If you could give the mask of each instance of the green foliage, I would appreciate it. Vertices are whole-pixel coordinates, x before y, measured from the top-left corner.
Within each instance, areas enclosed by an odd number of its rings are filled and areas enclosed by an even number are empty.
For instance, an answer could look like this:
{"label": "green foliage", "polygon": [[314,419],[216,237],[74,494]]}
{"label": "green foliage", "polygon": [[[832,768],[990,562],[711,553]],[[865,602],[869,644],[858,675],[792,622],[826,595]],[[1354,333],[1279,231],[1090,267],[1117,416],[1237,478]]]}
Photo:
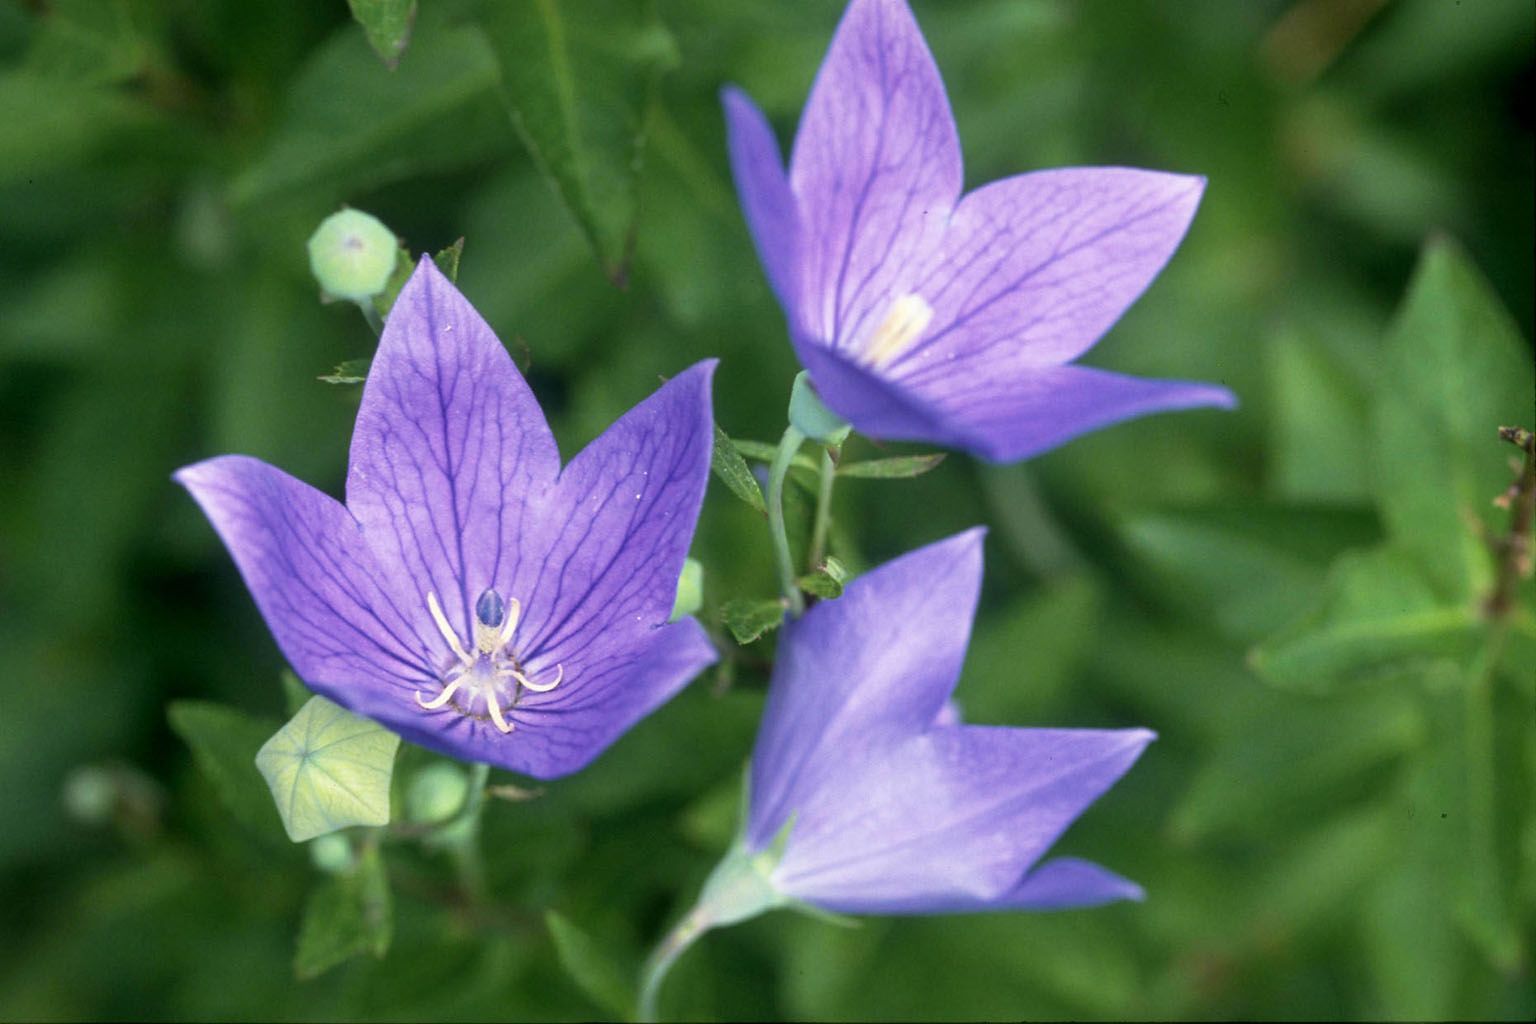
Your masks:
{"label": "green foliage", "polygon": [[273,811],[273,802],[255,769],[256,754],[270,737],[273,723],[251,717],[235,709],[203,701],[180,701],[172,703],[168,709],[170,724],[192,750],[200,769],[208,778],[228,811],[258,834],[269,831],[278,823]]}
{"label": "green foliage", "polygon": [[544,174],[587,236],[610,279],[621,286],[628,279],[638,207],[638,179],[645,153],[645,144],[662,74],[678,62],[676,43],[659,18],[652,0],[589,0],[576,18],[556,0],[518,0],[487,6],[484,23],[500,67],[503,92],[519,132]]}
{"label": "green foliage", "polygon": [[630,1020],[634,1014],[636,995],[633,982],[638,970],[636,965],[621,966],[588,934],[558,912],[552,910],[545,913],[545,922],[562,966],[576,984],[611,1020]]}
{"label": "green foliage", "polygon": [[293,966],[295,975],[302,980],[310,979],[351,958],[366,954],[381,959],[388,952],[393,934],[393,912],[391,895],[383,857],[376,844],[367,842],[349,869],[321,877],[316,883],[306,904],[299,932]]}
{"label": "green foliage", "polygon": [[829,556],[811,573],[798,577],[797,585],[808,594],[821,599],[834,599],[841,596],[845,584],[849,578],[850,574],[846,566],[836,558]]}
{"label": "green foliage", "polygon": [[762,599],[740,598],[730,600],[721,606],[720,613],[723,624],[728,628],[738,644],[750,644],[781,625],[785,614],[785,606],[781,599]]}
{"label": "green foliage", "polygon": [[297,843],[353,825],[384,825],[390,820],[390,782],[400,737],[366,718],[359,717],[316,695],[286,724],[269,738],[255,756],[255,764],[268,784],[289,838]]}
{"label": "green foliage", "polygon": [[885,479],[904,479],[922,475],[937,467],[946,458],[944,453],[917,455],[838,463],[837,475],[848,477]]}
{"label": "green foliage", "polygon": [[724,483],[730,492],[760,513],[766,512],[762,490],[747,465],[739,450],[740,442],[735,442],[717,425],[715,429],[714,443],[712,453],[712,468],[714,475]]}
{"label": "green foliage", "polygon": [[396,68],[407,44],[417,11],[417,0],[347,0],[353,16],[362,27],[370,44],[389,68]]}

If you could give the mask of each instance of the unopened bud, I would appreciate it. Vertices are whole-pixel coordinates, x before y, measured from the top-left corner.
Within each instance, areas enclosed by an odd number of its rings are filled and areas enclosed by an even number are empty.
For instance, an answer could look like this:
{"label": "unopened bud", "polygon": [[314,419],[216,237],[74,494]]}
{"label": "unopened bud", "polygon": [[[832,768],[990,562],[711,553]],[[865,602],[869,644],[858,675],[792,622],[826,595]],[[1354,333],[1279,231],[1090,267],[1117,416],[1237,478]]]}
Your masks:
{"label": "unopened bud", "polygon": [[405,808],[408,819],[420,825],[445,821],[458,812],[463,805],[469,789],[464,772],[452,764],[438,762],[421,769],[410,781],[405,796]]}
{"label": "unopened bud", "polygon": [[676,621],[697,612],[702,604],[703,595],[704,573],[702,564],[693,558],[686,558],[679,578],[674,605],[669,621]]}
{"label": "unopened bud", "polygon": [[311,862],[318,870],[330,874],[336,874],[349,870],[353,864],[353,849],[350,840],[344,835],[338,832],[333,832],[315,838],[308,843]]}
{"label": "unopened bud", "polygon": [[802,433],[813,440],[833,447],[843,444],[851,431],[850,424],[825,404],[815,390],[806,371],[801,371],[794,379],[788,413],[789,422]]}
{"label": "unopened bud", "polygon": [[377,218],[358,210],[344,209],[324,219],[307,243],[312,272],[325,293],[339,299],[363,302],[384,291],[396,266],[399,244],[393,233]]}

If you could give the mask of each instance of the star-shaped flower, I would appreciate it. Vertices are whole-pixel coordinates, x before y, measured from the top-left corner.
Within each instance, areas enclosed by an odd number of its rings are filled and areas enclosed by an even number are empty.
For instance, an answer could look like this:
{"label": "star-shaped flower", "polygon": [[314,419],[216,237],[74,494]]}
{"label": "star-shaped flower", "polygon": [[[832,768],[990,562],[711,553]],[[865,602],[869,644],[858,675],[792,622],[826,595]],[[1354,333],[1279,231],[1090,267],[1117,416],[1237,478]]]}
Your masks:
{"label": "star-shaped flower", "polygon": [[393,306],[365,387],[353,438],[344,504],[257,459],[224,455],[177,472],[223,539],[285,656],[312,689],[416,742],[443,753],[548,779],[578,770],[717,657],[695,620],[667,621],[710,471],[712,362],[692,366],[626,414],[564,467],[537,401],[488,325],[429,259],[423,259]]}
{"label": "star-shaped flower", "polygon": [[1073,858],[1040,859],[1068,825],[1128,770],[1154,735],[1145,729],[1110,730],[1017,728],[960,724],[948,701],[958,681],[980,588],[982,530],[977,529],[919,549],[852,581],[838,601],[822,602],[784,628],[767,704],[750,771],[750,808],[742,846],[751,854],[774,851],[766,881],[783,897],[838,912],[900,914],[1086,906],[1140,896],[1140,887],[1091,863]]}
{"label": "star-shaped flower", "polygon": [[724,92],[731,161],[743,208],[771,285],[785,310],[795,350],[825,402],[867,436],[954,445],[996,462],[1026,458],[1093,429],[1150,412],[1235,403],[1226,389],[1206,384],[1136,378],[1071,364],[1104,334],[1157,275],[1182,239],[1204,188],[1203,178],[1122,168],[1069,168],[1026,174],[994,182],[961,197],[962,167],[957,132],[937,67],[904,0],[851,0],[814,85],[796,136],[787,177],[771,128],[745,94],[731,87]]}

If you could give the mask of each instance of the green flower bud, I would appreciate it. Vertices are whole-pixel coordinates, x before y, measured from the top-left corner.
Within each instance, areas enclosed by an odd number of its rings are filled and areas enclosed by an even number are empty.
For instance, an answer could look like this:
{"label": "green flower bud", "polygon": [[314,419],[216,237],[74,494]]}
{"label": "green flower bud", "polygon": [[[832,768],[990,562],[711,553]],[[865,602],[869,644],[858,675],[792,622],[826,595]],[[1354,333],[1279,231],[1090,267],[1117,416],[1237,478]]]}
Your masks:
{"label": "green flower bud", "polygon": [[348,838],[339,832],[333,832],[316,837],[308,843],[311,861],[318,870],[330,874],[336,874],[349,870],[353,864],[353,848]]}
{"label": "green flower bud", "polygon": [[118,786],[111,772],[98,766],[87,765],[74,769],[65,780],[62,797],[66,811],[73,819],[84,824],[96,825],[105,824],[111,820],[118,800]]}
{"label": "green flower bud", "polygon": [[454,765],[444,762],[437,762],[422,769],[411,779],[405,794],[405,809],[407,818],[414,823],[435,823],[445,821],[460,810],[468,794],[468,782],[464,772]]}
{"label": "green flower bud", "polygon": [[697,612],[702,605],[703,593],[704,573],[702,564],[692,558],[686,558],[678,582],[674,606],[669,621],[676,621]]}
{"label": "green flower bud", "polygon": [[341,299],[364,303],[384,290],[396,266],[399,244],[393,233],[377,218],[358,210],[344,209],[324,219],[307,243],[312,272],[326,294]]}

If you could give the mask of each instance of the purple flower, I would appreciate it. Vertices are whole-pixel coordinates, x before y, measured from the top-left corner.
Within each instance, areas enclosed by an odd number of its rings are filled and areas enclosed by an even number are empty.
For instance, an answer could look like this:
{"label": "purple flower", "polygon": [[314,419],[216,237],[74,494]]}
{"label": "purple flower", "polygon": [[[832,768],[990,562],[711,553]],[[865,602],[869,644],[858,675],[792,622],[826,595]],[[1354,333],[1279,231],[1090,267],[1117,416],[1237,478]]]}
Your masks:
{"label": "purple flower", "polygon": [[949,444],[995,461],[1013,461],[1047,450],[1079,434],[1138,415],[1195,406],[1233,406],[1231,393],[1212,385],[1144,379],[1073,365],[1125,311],[1169,259],[1187,229],[1204,186],[1202,178],[1122,168],[1068,168],[1004,178],[961,197],[962,167],[956,130],[939,72],[904,0],[851,0],[815,82],[795,140],[787,178],[770,126],[746,95],[731,87],[724,92],[731,161],[741,201],[770,282],[787,316],[794,348],[826,403],[868,436]]}
{"label": "purple flower", "polygon": [[710,471],[710,362],[689,368],[629,412],[565,466],[535,398],[491,329],[429,259],[423,259],[393,307],[369,375],[353,435],[345,505],[255,458],[224,455],[177,472],[223,538],[282,651],[299,675],[321,694],[433,750],[546,778],[578,770],[716,658],[696,620],[667,621]]}
{"label": "purple flower", "polygon": [[964,658],[980,585],[982,530],[976,529],[909,553],[853,581],[839,600],[821,603],[784,628],[763,723],[751,764],[745,852],[778,851],[766,881],[781,896],[836,912],[900,914],[1086,906],[1142,896],[1138,886],[1093,864],[1068,857],[1039,862],[1060,833],[1129,768],[1154,735],[1145,729],[1109,730],[1012,728],[958,724],[948,703]]}

